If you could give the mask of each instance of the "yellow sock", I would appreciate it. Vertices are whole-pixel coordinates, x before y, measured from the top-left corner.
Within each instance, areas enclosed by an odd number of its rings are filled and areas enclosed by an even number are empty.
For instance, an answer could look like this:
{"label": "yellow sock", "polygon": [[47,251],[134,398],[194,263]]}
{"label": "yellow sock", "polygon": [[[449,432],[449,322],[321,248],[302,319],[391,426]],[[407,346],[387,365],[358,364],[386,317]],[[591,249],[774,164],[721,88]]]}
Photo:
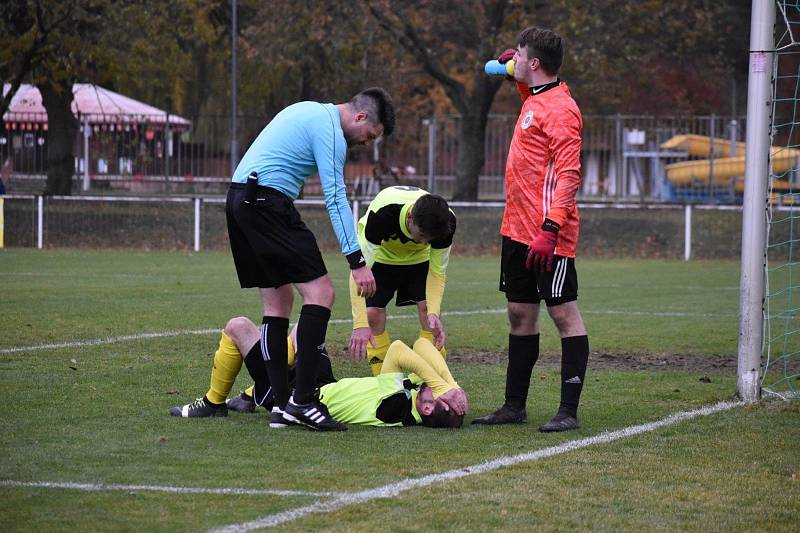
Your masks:
{"label": "yellow sock", "polygon": [[[434,344],[433,332],[421,329],[419,333],[419,338],[426,339],[432,343],[430,344]],[[447,353],[446,346],[443,346],[439,351],[444,359],[447,360]]]}
{"label": "yellow sock", "polygon": [[376,346],[374,349],[370,343],[367,344],[367,359],[371,368],[373,375],[377,376],[380,372],[385,357],[391,343],[387,329],[383,332],[375,337]]}
{"label": "yellow sock", "polygon": [[219,347],[215,354],[211,375],[210,388],[207,393],[206,396],[210,402],[218,404],[224,403],[242,366],[243,361],[240,353],[236,345],[231,338],[223,332],[219,343]]}

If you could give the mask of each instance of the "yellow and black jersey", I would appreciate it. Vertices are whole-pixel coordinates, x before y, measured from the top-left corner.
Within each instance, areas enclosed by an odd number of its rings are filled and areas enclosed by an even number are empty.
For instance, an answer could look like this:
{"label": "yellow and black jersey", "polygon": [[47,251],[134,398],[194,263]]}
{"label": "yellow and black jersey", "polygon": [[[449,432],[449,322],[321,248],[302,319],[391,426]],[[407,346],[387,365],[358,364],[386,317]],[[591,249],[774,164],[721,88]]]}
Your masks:
{"label": "yellow and black jersey", "polygon": [[[369,267],[377,263],[389,265],[412,265],[429,262],[426,284],[426,299],[428,313],[439,316],[446,278],[446,271],[456,226],[456,218],[451,209],[450,233],[445,237],[426,243],[418,243],[413,240],[407,225],[408,215],[417,199],[427,194],[425,190],[411,186],[394,186],[381,190],[370,204],[366,212],[358,221],[358,238],[361,249]],[[353,322],[353,328],[367,327],[366,304],[363,297],[358,296],[356,287],[351,275],[350,287]]]}
{"label": "yellow and black jersey", "polygon": [[370,204],[366,212],[358,222],[358,238],[369,267],[375,262],[393,265],[412,265],[431,260],[431,270],[441,273],[446,271],[449,253],[456,227],[456,216],[451,212],[451,232],[446,237],[426,243],[418,243],[413,240],[407,226],[407,216],[416,200],[429,192],[419,188],[410,186],[393,186],[382,190]]}

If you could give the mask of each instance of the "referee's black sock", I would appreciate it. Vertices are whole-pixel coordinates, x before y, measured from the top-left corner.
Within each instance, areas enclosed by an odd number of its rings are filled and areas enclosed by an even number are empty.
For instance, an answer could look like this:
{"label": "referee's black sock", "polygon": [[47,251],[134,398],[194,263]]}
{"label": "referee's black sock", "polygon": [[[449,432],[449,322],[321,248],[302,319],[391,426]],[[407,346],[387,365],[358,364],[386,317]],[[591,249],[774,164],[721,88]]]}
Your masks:
{"label": "referee's black sock", "polygon": [[321,355],[321,351],[325,349],[325,339],[331,312],[328,308],[313,304],[307,304],[302,306],[297,327],[297,353],[295,366],[296,372],[294,402],[298,404],[305,404],[312,401],[316,385],[317,369]]}
{"label": "referee's black sock", "polygon": [[508,362],[506,383],[505,400],[507,405],[520,409],[525,408],[533,368],[539,356],[539,334],[520,336],[509,334]]}
{"label": "referee's black sock", "polygon": [[562,338],[561,391],[561,399],[558,413],[566,414],[576,417],[588,362],[589,351],[588,336],[583,335],[571,337]]}

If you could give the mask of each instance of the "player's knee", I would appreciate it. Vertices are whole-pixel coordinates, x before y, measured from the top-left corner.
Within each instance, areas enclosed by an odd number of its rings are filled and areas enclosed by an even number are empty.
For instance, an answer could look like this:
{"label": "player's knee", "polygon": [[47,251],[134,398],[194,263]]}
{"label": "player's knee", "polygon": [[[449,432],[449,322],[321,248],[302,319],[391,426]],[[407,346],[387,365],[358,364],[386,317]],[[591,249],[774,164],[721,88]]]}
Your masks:
{"label": "player's knee", "polygon": [[518,329],[526,326],[529,321],[529,318],[527,313],[516,310],[510,308],[508,311],[508,318],[511,329]]}
{"label": "player's knee", "polygon": [[246,317],[236,317],[229,320],[224,329],[225,334],[235,340],[242,337],[247,332],[255,328],[254,324]]}

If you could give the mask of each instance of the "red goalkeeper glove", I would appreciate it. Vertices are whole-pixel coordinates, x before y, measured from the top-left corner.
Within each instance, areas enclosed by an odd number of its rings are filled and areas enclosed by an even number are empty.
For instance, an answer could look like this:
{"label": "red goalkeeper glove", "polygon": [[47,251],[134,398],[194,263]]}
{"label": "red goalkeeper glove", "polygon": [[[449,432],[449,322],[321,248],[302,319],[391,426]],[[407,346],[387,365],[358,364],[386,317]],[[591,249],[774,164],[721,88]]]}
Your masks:
{"label": "red goalkeeper glove", "polygon": [[511,48],[507,49],[498,56],[497,61],[502,64],[504,64],[513,58],[517,51],[517,50]]}
{"label": "red goalkeeper glove", "polygon": [[535,272],[548,272],[552,271],[558,232],[560,228],[558,224],[546,218],[540,232],[533,240],[528,247],[525,265],[526,270],[530,270],[532,264]]}
{"label": "red goalkeeper glove", "polygon": [[[511,60],[515,55],[517,51],[516,49],[508,48],[498,56],[497,61],[502,64],[504,64]],[[513,76],[506,75],[505,78],[510,81],[515,81]]]}

